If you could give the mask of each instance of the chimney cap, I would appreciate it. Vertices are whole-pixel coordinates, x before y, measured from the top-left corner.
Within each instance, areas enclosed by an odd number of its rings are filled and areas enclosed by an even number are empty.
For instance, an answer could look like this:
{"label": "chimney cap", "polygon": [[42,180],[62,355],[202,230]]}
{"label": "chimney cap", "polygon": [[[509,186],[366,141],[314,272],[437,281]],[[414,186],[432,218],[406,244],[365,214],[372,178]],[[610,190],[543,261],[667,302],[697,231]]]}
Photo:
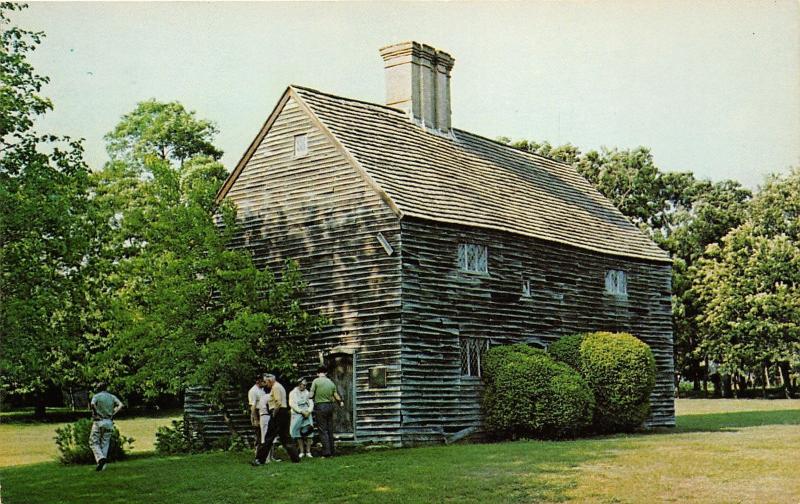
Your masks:
{"label": "chimney cap", "polygon": [[449,54],[430,45],[414,41],[405,41],[398,43],[389,45],[379,49],[381,57],[387,62],[396,58],[408,56],[423,58],[430,60],[432,62],[437,59],[449,69],[451,69],[455,60]]}

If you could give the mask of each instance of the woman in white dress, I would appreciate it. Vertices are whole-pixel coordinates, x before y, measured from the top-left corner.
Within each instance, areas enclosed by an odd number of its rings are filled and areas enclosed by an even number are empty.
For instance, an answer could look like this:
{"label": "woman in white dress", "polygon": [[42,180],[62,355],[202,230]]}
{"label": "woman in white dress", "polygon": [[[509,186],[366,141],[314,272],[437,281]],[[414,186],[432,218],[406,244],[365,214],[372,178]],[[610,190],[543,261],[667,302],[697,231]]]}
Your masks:
{"label": "woman in white dress", "polygon": [[311,450],[313,427],[313,421],[312,417],[313,405],[313,400],[309,398],[309,392],[307,389],[307,383],[303,378],[290,393],[288,402],[291,409],[290,435],[297,440],[300,457],[306,456],[312,459]]}

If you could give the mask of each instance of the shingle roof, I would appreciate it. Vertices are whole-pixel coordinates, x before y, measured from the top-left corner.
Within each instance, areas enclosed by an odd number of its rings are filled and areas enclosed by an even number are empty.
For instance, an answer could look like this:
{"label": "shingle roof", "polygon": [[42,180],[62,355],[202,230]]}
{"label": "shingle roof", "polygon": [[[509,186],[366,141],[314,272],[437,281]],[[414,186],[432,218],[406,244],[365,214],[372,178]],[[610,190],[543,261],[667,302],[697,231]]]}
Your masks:
{"label": "shingle roof", "polygon": [[401,110],[335,96],[294,85],[294,90],[313,113],[386,194],[404,215],[432,220],[501,230],[615,255],[669,262],[669,256],[627,219],[603,196],[571,166],[518,150],[465,131],[454,129],[452,137],[432,133],[410,121]]}

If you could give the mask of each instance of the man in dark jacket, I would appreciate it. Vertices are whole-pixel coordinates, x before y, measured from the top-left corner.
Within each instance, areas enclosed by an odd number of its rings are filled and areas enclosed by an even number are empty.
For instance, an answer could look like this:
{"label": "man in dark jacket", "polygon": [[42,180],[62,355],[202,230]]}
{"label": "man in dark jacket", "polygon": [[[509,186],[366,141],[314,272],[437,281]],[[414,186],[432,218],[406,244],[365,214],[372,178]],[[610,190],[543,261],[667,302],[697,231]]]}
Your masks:
{"label": "man in dark jacket", "polygon": [[287,395],[285,389],[281,384],[277,382],[274,375],[269,374],[264,377],[266,382],[266,386],[270,388],[270,392],[268,396],[268,403],[270,411],[270,420],[264,442],[258,449],[255,460],[251,464],[255,466],[266,464],[267,456],[272,445],[276,437],[279,438],[282,445],[289,455],[292,462],[296,463],[300,461],[299,455],[294,443],[289,435],[290,417],[287,400]]}

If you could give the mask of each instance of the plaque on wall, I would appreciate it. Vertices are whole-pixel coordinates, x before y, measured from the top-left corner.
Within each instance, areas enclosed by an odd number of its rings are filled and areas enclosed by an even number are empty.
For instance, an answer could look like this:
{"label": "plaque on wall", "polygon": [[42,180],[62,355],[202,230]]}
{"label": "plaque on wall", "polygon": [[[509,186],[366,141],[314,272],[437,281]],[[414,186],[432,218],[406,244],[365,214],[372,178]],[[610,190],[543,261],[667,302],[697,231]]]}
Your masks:
{"label": "plaque on wall", "polygon": [[382,366],[370,368],[369,373],[369,388],[386,388],[386,367]]}

